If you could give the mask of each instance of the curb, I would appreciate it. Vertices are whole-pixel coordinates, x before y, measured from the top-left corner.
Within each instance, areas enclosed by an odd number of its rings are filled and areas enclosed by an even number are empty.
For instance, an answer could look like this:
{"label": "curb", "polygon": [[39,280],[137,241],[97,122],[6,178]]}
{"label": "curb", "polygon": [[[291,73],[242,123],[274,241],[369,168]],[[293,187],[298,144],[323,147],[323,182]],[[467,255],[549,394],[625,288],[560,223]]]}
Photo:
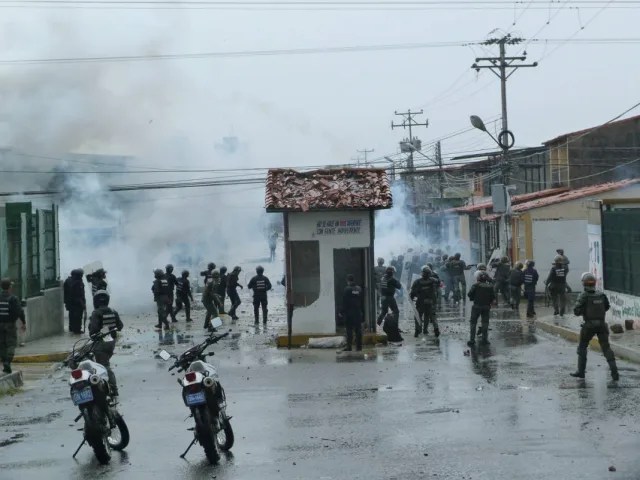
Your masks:
{"label": "curb", "polygon": [[[580,334],[576,331],[571,329],[550,323],[546,321],[537,320],[536,324],[541,330],[561,337],[571,342],[578,343]],[[621,358],[634,363],[640,363],[640,351],[635,350],[625,346],[618,344],[614,341],[609,340],[610,345],[615,354],[616,358]],[[597,337],[594,337],[590,343],[590,349],[597,351],[601,351]]]}
{"label": "curb", "polygon": [[21,355],[16,355],[13,360],[13,363],[38,363],[59,362],[65,360],[69,354],[69,352],[54,352],[52,353],[41,354]]}
{"label": "curb", "polygon": [[6,374],[0,377],[0,394],[23,386],[23,377],[21,371],[17,371],[10,374]]}
{"label": "curb", "polygon": [[[322,338],[329,337],[342,336],[344,335],[318,334],[298,334],[296,335],[292,335],[291,340],[291,347],[298,348],[307,345],[309,338]],[[375,345],[379,343],[387,344],[387,339],[386,335],[379,334],[365,333],[362,340],[363,345]],[[276,342],[278,348],[288,348],[288,335],[277,335]]]}

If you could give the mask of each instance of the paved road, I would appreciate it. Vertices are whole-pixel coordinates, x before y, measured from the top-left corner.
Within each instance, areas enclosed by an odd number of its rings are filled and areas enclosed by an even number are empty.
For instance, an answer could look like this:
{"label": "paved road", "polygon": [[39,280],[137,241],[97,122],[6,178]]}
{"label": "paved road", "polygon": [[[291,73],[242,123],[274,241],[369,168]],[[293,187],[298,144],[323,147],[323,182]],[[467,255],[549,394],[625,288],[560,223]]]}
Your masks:
{"label": "paved road", "polygon": [[[277,351],[267,341],[276,328],[256,330],[244,319],[232,327],[237,336],[218,344],[215,357],[228,398],[237,441],[232,454],[218,466],[209,466],[201,449],[195,445],[185,461],[177,457],[193,438],[176,379],[154,355],[160,346],[180,352],[203,337],[199,322],[189,330],[181,328],[167,336],[152,332],[149,317],[130,318],[126,338],[117,352],[116,370],[121,386],[121,406],[133,438],[125,453],[114,453],[111,466],[100,466],[86,446],[75,461],[70,456],[82,437],[73,421],[77,411],[69,401],[65,370],[31,384],[26,394],[0,400],[0,479],[15,479],[158,478],[177,479],[411,479],[418,478],[493,479],[640,479],[638,406],[640,402],[640,374],[634,366],[620,362],[622,379],[617,387],[609,384],[606,363],[599,353],[590,352],[587,381],[580,381],[567,376],[575,366],[575,346],[536,331],[534,326],[513,318],[509,312],[494,312],[490,346],[469,352],[465,344],[468,330],[459,310],[452,308],[442,316],[442,339],[408,337],[405,346],[373,348],[360,355],[308,350]],[[607,470],[612,464],[618,469],[614,474]]]}

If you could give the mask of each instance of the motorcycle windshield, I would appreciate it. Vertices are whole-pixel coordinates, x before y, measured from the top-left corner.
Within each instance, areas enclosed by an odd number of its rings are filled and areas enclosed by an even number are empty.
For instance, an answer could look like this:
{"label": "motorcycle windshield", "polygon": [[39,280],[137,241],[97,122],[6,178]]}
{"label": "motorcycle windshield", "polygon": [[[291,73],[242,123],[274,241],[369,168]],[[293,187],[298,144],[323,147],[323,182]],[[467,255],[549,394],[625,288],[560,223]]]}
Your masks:
{"label": "motorcycle windshield", "polygon": [[100,364],[96,362],[89,360],[85,360],[78,365],[78,369],[84,370],[104,378],[108,378],[108,374],[106,368]]}
{"label": "motorcycle windshield", "polygon": [[187,371],[197,372],[202,374],[205,376],[210,376],[212,377],[217,376],[217,372],[214,366],[199,360],[192,363],[189,367]]}

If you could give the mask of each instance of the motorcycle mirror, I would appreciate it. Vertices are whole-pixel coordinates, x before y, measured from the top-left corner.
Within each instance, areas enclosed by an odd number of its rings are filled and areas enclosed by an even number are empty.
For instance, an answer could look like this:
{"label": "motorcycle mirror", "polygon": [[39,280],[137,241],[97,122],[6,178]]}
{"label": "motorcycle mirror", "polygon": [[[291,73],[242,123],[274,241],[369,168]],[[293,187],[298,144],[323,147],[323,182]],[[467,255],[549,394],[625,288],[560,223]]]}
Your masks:
{"label": "motorcycle mirror", "polygon": [[211,323],[214,328],[218,328],[222,326],[223,324],[222,319],[219,317],[217,317],[211,320]]}
{"label": "motorcycle mirror", "polygon": [[159,356],[165,361],[169,360],[171,357],[171,356],[167,351],[163,350],[162,349],[159,353]]}

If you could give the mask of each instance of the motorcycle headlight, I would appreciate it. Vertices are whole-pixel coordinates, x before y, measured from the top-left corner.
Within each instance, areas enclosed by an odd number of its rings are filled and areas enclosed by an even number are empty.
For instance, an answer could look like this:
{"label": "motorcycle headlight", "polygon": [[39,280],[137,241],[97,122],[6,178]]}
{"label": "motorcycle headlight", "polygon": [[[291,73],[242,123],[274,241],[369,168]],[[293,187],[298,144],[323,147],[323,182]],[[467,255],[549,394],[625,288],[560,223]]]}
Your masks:
{"label": "motorcycle headlight", "polygon": [[213,378],[209,377],[205,377],[203,381],[203,385],[208,388],[214,387],[213,386],[215,382]]}

